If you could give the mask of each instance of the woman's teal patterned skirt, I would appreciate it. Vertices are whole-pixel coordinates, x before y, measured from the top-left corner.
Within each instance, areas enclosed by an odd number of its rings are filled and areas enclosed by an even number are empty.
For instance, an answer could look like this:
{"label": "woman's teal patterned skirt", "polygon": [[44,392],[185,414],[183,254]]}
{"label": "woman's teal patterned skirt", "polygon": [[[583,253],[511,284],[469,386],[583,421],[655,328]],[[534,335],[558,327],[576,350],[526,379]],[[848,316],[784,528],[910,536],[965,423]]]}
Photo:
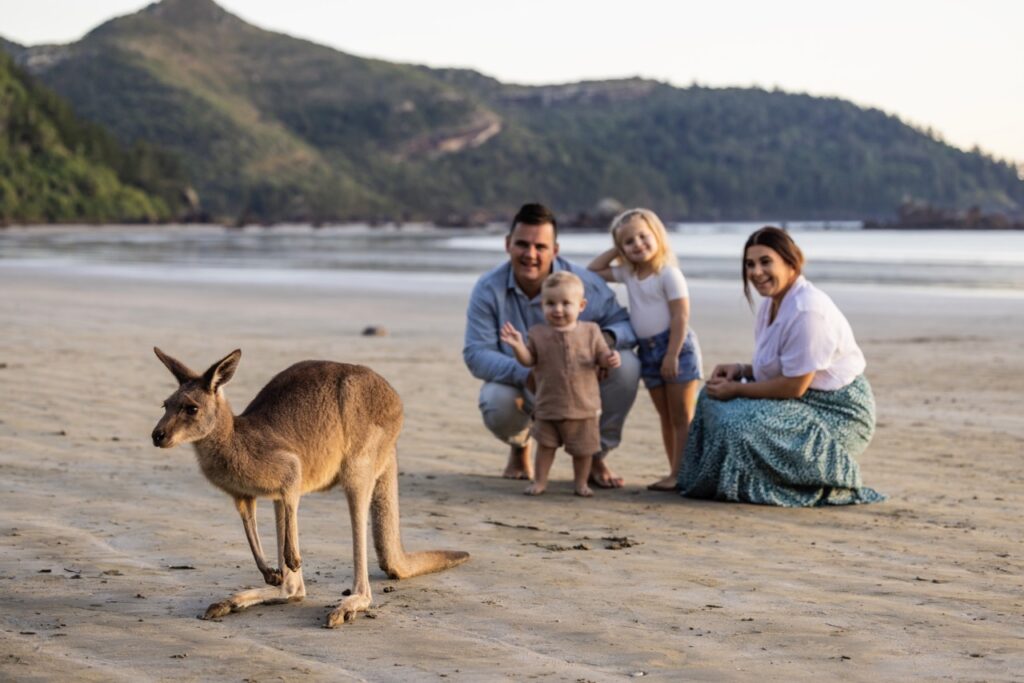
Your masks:
{"label": "woman's teal patterned skirt", "polygon": [[865,450],[875,429],[875,408],[873,394],[866,378],[861,376],[844,388],[834,391],[809,390],[799,399],[753,399],[739,398],[728,401],[712,400],[702,389],[690,430],[678,481],[682,496],[791,507],[869,503],[883,501],[885,496],[862,485],[859,468],[855,458]]}

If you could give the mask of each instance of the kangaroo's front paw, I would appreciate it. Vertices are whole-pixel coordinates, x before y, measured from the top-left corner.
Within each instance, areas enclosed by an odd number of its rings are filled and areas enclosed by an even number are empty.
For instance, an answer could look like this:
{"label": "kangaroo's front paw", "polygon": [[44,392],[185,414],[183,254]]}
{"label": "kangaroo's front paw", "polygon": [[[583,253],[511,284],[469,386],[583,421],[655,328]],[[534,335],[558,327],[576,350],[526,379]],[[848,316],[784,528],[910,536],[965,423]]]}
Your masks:
{"label": "kangaroo's front paw", "polygon": [[268,585],[275,586],[280,586],[283,582],[283,572],[278,569],[266,568],[261,570],[265,581]]}
{"label": "kangaroo's front paw", "polygon": [[372,598],[368,595],[352,595],[341,602],[339,606],[331,612],[328,616],[326,624],[326,628],[336,628],[355,619],[359,612],[367,610],[371,603]]}
{"label": "kangaroo's front paw", "polygon": [[232,610],[231,601],[225,600],[209,605],[202,619],[207,620],[219,618],[229,614]]}
{"label": "kangaroo's front paw", "polygon": [[288,568],[293,571],[297,571],[301,568],[302,560],[297,550],[287,551],[286,549],[285,556],[285,563]]}

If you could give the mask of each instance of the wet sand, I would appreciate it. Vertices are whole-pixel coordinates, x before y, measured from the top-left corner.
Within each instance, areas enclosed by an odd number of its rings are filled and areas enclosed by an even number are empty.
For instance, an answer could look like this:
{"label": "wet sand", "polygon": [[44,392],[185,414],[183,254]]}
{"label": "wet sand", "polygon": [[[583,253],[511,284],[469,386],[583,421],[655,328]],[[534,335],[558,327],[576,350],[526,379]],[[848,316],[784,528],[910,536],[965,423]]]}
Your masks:
{"label": "wet sand", "polygon": [[[1019,380],[1024,374],[1024,297],[991,298],[845,286],[826,287],[850,318],[866,354],[878,405],[879,431],[860,463],[865,483],[891,496],[884,504],[836,509],[791,510],[687,500],[644,490],[665,469],[654,410],[641,394],[612,463],[628,486],[584,500],[572,496],[570,459],[557,458],[549,492],[536,500],[520,495],[524,484],[499,478],[507,451],[482,428],[476,408],[477,385],[460,361],[466,291],[391,292],[337,283],[325,288],[207,284],[76,276],[0,267],[0,680],[494,680],[607,681],[643,675],[662,680],[1024,680],[1024,530],[1024,427]],[[395,385],[406,405],[406,426],[399,447],[404,538],[407,549],[450,548],[470,551],[472,560],[455,570],[399,582],[388,580],[371,559],[374,605],[370,613],[336,631],[320,628],[352,578],[350,532],[344,496],[336,491],[305,496],[299,511],[307,599],[297,604],[258,607],[214,621],[196,620],[208,604],[260,581],[231,501],[202,478],[190,447],[157,451],[148,437],[175,382],[150,351],[155,344],[199,369],[241,346],[241,366],[226,390],[237,412],[275,372],[300,359],[321,358],[370,365]],[[752,321],[737,283],[691,282],[695,320],[708,366],[749,357]],[[259,509],[265,543],[271,543],[271,505]],[[365,325],[384,325],[387,337],[360,337]]]}

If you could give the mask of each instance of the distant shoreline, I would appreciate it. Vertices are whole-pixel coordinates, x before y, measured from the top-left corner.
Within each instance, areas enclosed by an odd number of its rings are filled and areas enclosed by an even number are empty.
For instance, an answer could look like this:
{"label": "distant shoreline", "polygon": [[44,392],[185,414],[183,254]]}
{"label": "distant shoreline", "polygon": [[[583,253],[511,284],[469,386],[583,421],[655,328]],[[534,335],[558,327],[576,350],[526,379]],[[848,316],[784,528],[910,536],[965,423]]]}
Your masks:
{"label": "distant shoreline", "polygon": [[867,230],[892,230],[907,231],[911,232],[916,231],[958,231],[981,232],[1003,232],[1024,231],[1024,223],[1002,227],[988,226],[972,227],[961,225],[903,225],[896,223],[882,223],[866,222],[862,229]]}
{"label": "distant shoreline", "polygon": [[944,230],[991,231],[1024,230],[1024,215],[999,211],[984,211],[976,205],[964,210],[939,207],[926,203],[907,200],[897,210],[897,217],[895,221],[865,221],[863,227],[867,230],[883,229],[896,230]]}
{"label": "distant shoreline", "polygon": [[[321,223],[283,221],[271,223],[250,223],[242,225],[229,224],[215,221],[205,222],[178,222],[174,221],[149,223],[104,221],[95,223],[71,221],[18,223],[14,222],[0,223],[0,232],[23,230],[68,229],[74,230],[89,229],[176,229],[203,228],[229,231],[250,230],[284,230],[298,228],[318,230],[362,228],[369,230],[411,230],[470,231],[508,228],[503,222],[453,224],[445,222],[417,221],[367,221],[353,220]],[[901,221],[855,220],[811,220],[737,219],[716,221],[708,220],[665,221],[667,226],[734,225],[773,225],[788,229],[794,226],[825,230],[847,230],[950,231],[990,232],[1024,231],[1024,219],[998,224],[973,225],[962,222],[906,223]],[[577,233],[600,232],[607,228],[608,223],[564,224],[559,226],[559,231]]]}

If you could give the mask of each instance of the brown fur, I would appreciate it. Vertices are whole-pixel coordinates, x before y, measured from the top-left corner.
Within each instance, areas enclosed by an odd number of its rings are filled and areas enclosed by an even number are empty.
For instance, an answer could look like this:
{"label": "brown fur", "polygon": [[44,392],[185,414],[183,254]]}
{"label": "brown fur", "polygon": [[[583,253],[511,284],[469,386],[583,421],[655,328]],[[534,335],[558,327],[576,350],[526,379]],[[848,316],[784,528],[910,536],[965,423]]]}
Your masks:
{"label": "brown fur", "polygon": [[[400,397],[382,377],[366,367],[325,361],[303,361],[275,375],[238,417],[233,414],[221,387],[233,376],[242,352],[235,350],[201,375],[154,347],[156,354],[178,381],[180,386],[164,403],[165,413],[153,431],[154,446],[170,448],[181,443],[194,443],[200,469],[209,481],[233,497],[258,568],[271,588],[242,591],[209,606],[203,618],[213,618],[257,604],[297,601],[305,596],[298,539],[297,508],[301,495],[340,486],[347,496],[353,533],[354,581],[352,592],[327,618],[330,628],[351,620],[372,603],[367,567],[366,528],[369,511],[373,511],[373,534],[380,567],[394,580],[454,567],[469,558],[463,551],[404,552],[399,524],[396,445],[403,419]],[[278,569],[272,568],[266,562],[256,526],[256,499],[262,497],[274,500],[278,547]]]}

